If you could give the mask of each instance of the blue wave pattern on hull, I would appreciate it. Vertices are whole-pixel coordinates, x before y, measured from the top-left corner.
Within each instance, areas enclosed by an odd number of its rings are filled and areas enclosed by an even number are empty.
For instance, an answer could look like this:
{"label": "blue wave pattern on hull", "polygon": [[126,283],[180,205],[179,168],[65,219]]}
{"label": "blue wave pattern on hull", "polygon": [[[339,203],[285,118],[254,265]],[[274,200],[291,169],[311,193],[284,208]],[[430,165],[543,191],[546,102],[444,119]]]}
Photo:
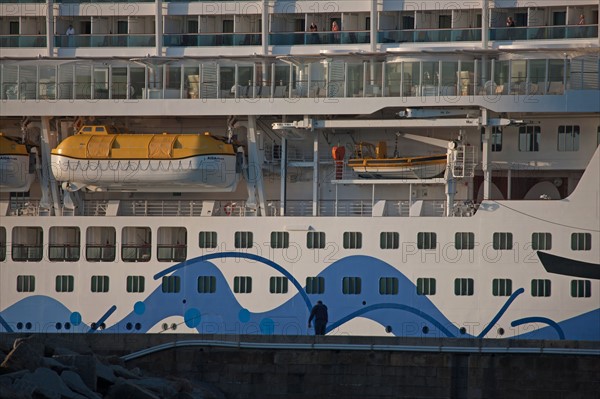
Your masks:
{"label": "blue wave pattern on hull", "polygon": [[[318,275],[326,281],[325,293],[318,295],[307,295],[302,284],[283,268],[271,260],[255,255],[236,252],[226,252],[203,256],[175,265],[155,275],[155,280],[170,273],[181,278],[181,291],[177,293],[163,293],[160,286],[142,302],[137,302],[129,313],[120,321],[111,323],[110,317],[119,304],[103,311],[104,316],[90,326],[82,322],[80,314],[67,308],[55,299],[42,296],[33,296],[20,301],[0,313],[0,331],[14,330],[15,320],[22,320],[25,313],[34,325],[34,331],[47,332],[67,332],[64,324],[69,323],[70,332],[96,332],[99,324],[105,322],[109,327],[102,331],[112,333],[146,332],[162,320],[174,316],[183,317],[186,325],[200,333],[241,334],[309,334],[306,323],[312,304],[311,299],[324,301],[329,307],[330,321],[327,332],[332,332],[357,317],[368,318],[397,336],[438,337],[457,337],[472,338],[471,333],[463,333],[425,296],[417,295],[415,285],[396,269],[384,262],[370,256],[350,256],[335,262]],[[299,292],[280,306],[264,312],[252,312],[242,307],[231,290],[219,268],[213,262],[220,258],[220,268],[232,266],[224,262],[244,262],[244,267],[269,267],[286,276]],[[511,322],[517,333],[509,338],[547,339],[600,340],[600,308],[559,323],[535,315]],[[380,295],[377,289],[364,289],[360,295],[342,295],[341,282],[343,276],[361,277],[363,287],[378,287],[381,276],[398,278],[398,295]],[[215,276],[217,289],[213,294],[199,294],[197,288],[197,276]],[[490,326],[499,320],[507,309],[518,301],[518,297],[524,290],[518,288],[490,322]],[[477,337],[484,338],[491,328],[487,326]],[[426,325],[428,332],[422,331]]]}

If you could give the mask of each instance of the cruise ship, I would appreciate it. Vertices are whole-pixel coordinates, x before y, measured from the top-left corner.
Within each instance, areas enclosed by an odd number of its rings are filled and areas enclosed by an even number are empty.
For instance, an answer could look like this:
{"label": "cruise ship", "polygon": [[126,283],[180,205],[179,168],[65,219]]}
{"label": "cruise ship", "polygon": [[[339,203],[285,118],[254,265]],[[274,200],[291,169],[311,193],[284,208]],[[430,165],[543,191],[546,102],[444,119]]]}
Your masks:
{"label": "cruise ship", "polygon": [[0,12],[0,333],[153,333],[314,335],[307,322],[312,306],[320,300],[329,308],[328,335],[352,335],[505,339],[600,340],[600,98],[598,0],[455,0],[451,1],[341,0],[134,1],[2,0]]}

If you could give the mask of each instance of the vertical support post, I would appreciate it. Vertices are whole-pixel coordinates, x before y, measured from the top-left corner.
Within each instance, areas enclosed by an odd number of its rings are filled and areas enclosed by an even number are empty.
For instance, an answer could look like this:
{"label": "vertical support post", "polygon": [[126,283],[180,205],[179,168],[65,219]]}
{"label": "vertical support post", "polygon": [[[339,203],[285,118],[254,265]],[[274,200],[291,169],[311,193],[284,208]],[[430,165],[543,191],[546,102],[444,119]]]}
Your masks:
{"label": "vertical support post", "polygon": [[269,23],[268,0],[263,0],[262,3],[261,29],[261,45],[262,55],[268,55],[268,41]]}
{"label": "vertical support post", "polygon": [[490,199],[492,173],[491,169],[490,156],[490,143],[492,127],[488,125],[488,113],[487,109],[482,109],[482,126],[485,130],[482,142],[482,168],[484,177],[483,186],[483,199],[486,200]]}
{"label": "vertical support post", "polygon": [[507,173],[507,199],[510,200],[512,196],[512,169],[510,165],[509,166]]}
{"label": "vertical support post", "polygon": [[318,144],[318,131],[313,131],[314,136],[313,137],[313,185],[312,216],[318,216],[318,208],[319,204],[318,200],[319,178],[319,163],[318,152],[319,148]]}
{"label": "vertical support post", "polygon": [[287,191],[287,139],[283,136],[281,140],[280,170],[281,183],[280,186],[280,210],[279,212],[280,216],[285,216],[286,211]]}
{"label": "vertical support post", "polygon": [[47,43],[46,48],[48,57],[52,57],[54,50],[54,23],[53,0],[47,0],[46,3],[47,8],[46,27],[46,39]]}
{"label": "vertical support post", "polygon": [[39,205],[43,208],[45,204],[49,209],[50,205],[49,201],[51,201],[54,212],[50,208],[50,215],[62,216],[62,211],[60,205],[57,187],[50,169],[51,160],[50,155],[50,151],[51,147],[50,142],[50,117],[45,116],[41,118],[41,138],[40,142],[41,158],[42,162],[41,169],[42,185],[41,183],[42,193],[42,200]]}
{"label": "vertical support post", "polygon": [[162,1],[163,0],[156,0],[155,5],[155,48],[156,56],[162,56],[162,49],[163,27]]}
{"label": "vertical support post", "polygon": [[489,0],[483,0],[482,5],[482,24],[481,28],[482,46],[483,49],[487,49],[489,41]]}
{"label": "vertical support post", "polygon": [[377,25],[378,27],[377,18],[377,0],[371,0],[370,17],[370,52],[376,52],[377,46]]}
{"label": "vertical support post", "polygon": [[247,125],[248,146],[249,156],[249,167],[250,169],[249,174],[253,172],[255,176],[249,176],[250,184],[252,184],[252,180],[254,180],[254,185],[257,196],[258,206],[261,216],[266,216],[266,211],[265,198],[262,173],[263,156],[258,144],[258,134],[256,130],[256,115],[249,115]]}

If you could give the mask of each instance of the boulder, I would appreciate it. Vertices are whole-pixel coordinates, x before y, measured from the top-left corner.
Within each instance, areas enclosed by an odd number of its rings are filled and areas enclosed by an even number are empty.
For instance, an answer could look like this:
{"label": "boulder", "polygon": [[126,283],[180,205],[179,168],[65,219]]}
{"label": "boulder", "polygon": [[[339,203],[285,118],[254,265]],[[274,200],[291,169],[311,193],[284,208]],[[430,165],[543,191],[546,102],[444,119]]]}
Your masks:
{"label": "boulder", "polygon": [[59,399],[63,398],[74,399],[86,399],[86,397],[74,392],[67,386],[56,372],[50,369],[41,367],[37,369],[33,372],[22,377],[20,381],[31,384],[35,386],[35,392],[43,397],[50,399]]}
{"label": "boulder", "polygon": [[143,378],[133,381],[136,385],[154,392],[160,395],[160,397],[164,397],[169,398],[177,394],[178,390],[172,382],[162,378],[149,377],[147,378]]}
{"label": "boulder", "polygon": [[119,378],[115,384],[109,389],[108,393],[105,398],[108,399],[121,399],[125,398],[132,399],[160,399],[160,397],[154,393],[148,390],[136,385],[134,382],[120,378]]}
{"label": "boulder", "polygon": [[112,365],[110,366],[114,372],[116,376],[128,379],[139,379],[140,375],[135,373],[124,367],[119,365]]}
{"label": "boulder", "polygon": [[12,382],[6,379],[2,379],[4,380],[0,380],[0,397],[4,399],[31,399],[33,394],[35,390],[35,386],[31,386],[30,384],[23,383],[19,380]]}
{"label": "boulder", "polygon": [[13,348],[5,358],[0,367],[12,371],[17,371],[25,369],[30,371],[34,371],[42,365],[42,359],[44,355],[44,344],[38,340],[31,337],[14,340]]}
{"label": "boulder", "polygon": [[92,391],[96,391],[97,387],[97,364],[99,363],[93,355],[82,355],[77,354],[73,355],[54,355],[52,359],[56,360],[64,365],[69,367],[69,369],[77,373],[83,381]]}
{"label": "boulder", "polygon": [[66,370],[61,373],[61,378],[65,383],[71,390],[84,396],[89,399],[102,399],[101,395],[94,392],[86,385],[80,376],[76,373],[70,370]]}

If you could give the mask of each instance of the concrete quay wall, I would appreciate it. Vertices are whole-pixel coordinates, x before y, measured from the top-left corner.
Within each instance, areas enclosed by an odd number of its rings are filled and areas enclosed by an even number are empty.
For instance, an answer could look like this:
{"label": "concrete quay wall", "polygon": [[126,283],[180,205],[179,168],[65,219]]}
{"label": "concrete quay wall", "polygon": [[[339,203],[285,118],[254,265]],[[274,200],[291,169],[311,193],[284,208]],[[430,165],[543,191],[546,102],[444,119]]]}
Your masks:
{"label": "concrete quay wall", "polygon": [[[137,367],[160,376],[178,376],[213,384],[232,399],[254,398],[487,398],[575,399],[596,397],[600,391],[600,342],[423,339],[332,336],[321,337],[271,336],[203,336],[168,334],[146,335],[111,335],[97,334],[48,335],[46,339],[60,339],[79,351],[90,350],[97,354],[125,356],[127,367]],[[164,349],[129,360],[126,355],[163,344]],[[7,335],[0,335],[0,340],[7,339]]]}

